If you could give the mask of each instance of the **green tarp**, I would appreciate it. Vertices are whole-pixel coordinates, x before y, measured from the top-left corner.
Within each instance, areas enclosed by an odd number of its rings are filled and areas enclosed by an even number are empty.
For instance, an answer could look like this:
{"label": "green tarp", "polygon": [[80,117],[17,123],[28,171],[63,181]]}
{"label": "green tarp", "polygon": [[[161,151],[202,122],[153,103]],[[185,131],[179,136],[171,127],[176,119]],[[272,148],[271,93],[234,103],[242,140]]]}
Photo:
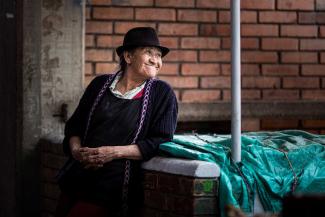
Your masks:
{"label": "green tarp", "polygon": [[253,209],[255,193],[258,193],[265,211],[274,212],[281,212],[282,200],[287,194],[306,193],[325,193],[325,135],[318,135],[296,130],[286,130],[288,131],[268,132],[258,132],[244,133],[241,138],[242,146],[242,163],[234,163],[231,159],[231,135],[200,135],[196,134],[182,135],[175,135],[172,142],[161,144],[160,147],[161,154],[176,157],[214,162],[218,164],[221,170],[219,190],[219,204],[222,216],[224,216],[224,205],[231,204],[242,209],[245,213],[251,213]]}

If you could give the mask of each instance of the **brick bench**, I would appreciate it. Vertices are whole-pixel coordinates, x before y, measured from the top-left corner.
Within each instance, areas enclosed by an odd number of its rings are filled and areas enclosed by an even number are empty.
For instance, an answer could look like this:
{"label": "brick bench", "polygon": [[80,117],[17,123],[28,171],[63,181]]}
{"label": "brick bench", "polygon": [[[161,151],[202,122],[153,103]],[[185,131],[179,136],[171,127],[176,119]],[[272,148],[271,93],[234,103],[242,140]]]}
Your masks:
{"label": "brick bench", "polygon": [[218,178],[220,174],[220,169],[216,164],[207,162],[175,158],[155,157],[141,166],[145,169],[144,182],[144,194],[145,198],[144,203],[144,217],[197,217],[202,216],[207,217],[218,216],[218,206],[217,199],[218,191]]}

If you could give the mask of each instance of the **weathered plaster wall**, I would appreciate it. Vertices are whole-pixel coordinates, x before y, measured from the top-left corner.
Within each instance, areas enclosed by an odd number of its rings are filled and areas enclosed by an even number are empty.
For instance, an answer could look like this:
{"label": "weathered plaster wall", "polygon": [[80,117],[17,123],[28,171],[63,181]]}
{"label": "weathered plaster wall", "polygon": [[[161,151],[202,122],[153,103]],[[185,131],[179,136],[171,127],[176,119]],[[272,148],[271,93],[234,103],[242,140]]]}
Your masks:
{"label": "weathered plaster wall", "polygon": [[46,139],[52,141],[61,141],[63,134],[64,124],[59,117],[53,117],[53,115],[59,113],[62,104],[66,103],[68,106],[69,115],[74,109],[83,89],[83,31],[84,25],[83,18],[84,8],[81,0],[66,1],[60,0],[25,0],[23,8],[24,13],[23,22],[23,131],[22,146],[21,150],[22,174],[22,214],[26,216],[40,216],[40,172],[40,158],[39,143],[40,139]]}

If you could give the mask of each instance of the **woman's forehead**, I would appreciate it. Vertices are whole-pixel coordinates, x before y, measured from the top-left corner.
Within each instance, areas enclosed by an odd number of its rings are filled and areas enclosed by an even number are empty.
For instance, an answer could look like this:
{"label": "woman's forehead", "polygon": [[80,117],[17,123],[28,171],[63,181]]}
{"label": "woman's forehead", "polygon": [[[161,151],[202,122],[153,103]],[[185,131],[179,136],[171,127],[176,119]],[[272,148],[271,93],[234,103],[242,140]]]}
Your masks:
{"label": "woman's forehead", "polygon": [[158,52],[162,53],[161,52],[161,50],[159,48],[152,46],[147,46],[143,47],[139,47],[140,50],[148,50]]}

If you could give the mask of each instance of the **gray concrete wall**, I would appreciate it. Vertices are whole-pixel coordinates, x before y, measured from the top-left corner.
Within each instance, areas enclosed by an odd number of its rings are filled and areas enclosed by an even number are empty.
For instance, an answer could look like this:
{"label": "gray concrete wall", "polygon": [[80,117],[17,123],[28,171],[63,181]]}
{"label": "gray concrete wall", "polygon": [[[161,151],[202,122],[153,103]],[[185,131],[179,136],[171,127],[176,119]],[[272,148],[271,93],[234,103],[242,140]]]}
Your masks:
{"label": "gray concrete wall", "polygon": [[26,216],[40,216],[40,174],[40,153],[38,144],[40,139],[46,139],[54,141],[61,141],[63,134],[64,124],[59,117],[53,117],[53,114],[59,113],[62,103],[66,103],[70,112],[74,109],[83,89],[83,60],[84,56],[83,51],[84,11],[82,1],[45,0],[41,1],[37,0],[25,0],[23,8],[24,13],[23,22],[23,130],[21,151],[22,173],[22,214]]}

